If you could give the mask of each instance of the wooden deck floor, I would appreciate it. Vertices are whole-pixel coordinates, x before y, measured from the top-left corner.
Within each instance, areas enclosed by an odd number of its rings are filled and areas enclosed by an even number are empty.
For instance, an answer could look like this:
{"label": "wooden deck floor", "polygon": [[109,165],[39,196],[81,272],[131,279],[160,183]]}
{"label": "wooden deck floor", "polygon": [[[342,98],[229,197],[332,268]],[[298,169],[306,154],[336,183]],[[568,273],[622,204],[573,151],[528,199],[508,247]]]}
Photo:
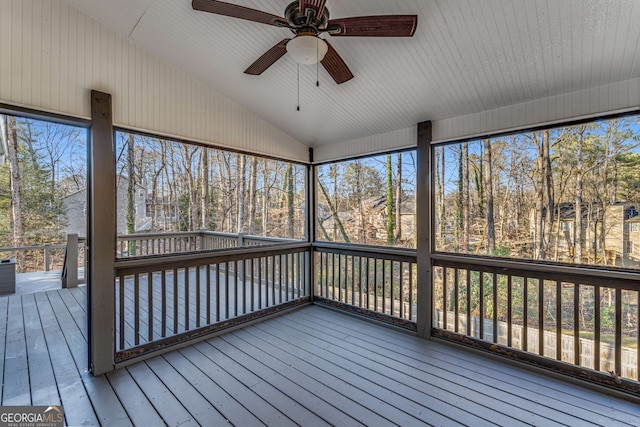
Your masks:
{"label": "wooden deck floor", "polygon": [[399,332],[316,306],[309,307],[98,377],[92,377],[87,371],[85,288],[79,288],[0,298],[0,373],[2,384],[2,405],[64,405],[67,425],[153,426],[158,425],[250,426],[391,425],[538,425],[607,426],[640,425],[640,406],[561,381],[549,378],[442,344],[423,341]]}

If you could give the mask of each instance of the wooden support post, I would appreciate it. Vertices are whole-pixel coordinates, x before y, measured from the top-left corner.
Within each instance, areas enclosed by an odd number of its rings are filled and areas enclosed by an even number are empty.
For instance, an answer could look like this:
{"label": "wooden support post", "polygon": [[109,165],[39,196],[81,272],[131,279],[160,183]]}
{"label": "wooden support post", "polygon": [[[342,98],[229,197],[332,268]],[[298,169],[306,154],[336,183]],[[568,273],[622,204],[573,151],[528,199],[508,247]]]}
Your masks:
{"label": "wooden support post", "polygon": [[89,342],[89,368],[94,376],[113,370],[115,347],[114,341],[115,295],[115,272],[114,268],[116,239],[116,191],[115,168],[114,137],[112,114],[111,95],[96,91],[91,91],[91,111],[92,121],[90,142],[88,148],[89,172],[88,199],[88,255],[89,259],[88,294],[89,312],[88,320]]}
{"label": "wooden support post", "polygon": [[63,271],[62,284],[62,288],[73,288],[78,286],[78,234],[67,234],[67,242],[65,252],[65,263]]}
{"label": "wooden support post", "polygon": [[433,239],[434,222],[433,211],[433,195],[431,189],[432,166],[431,157],[432,123],[429,121],[418,124],[417,158],[417,203],[416,207],[417,239],[417,335],[423,338],[431,338],[433,314],[432,293],[432,275],[431,258]]}
{"label": "wooden support post", "polygon": [[[308,243],[313,244],[316,240],[316,215],[317,211],[316,206],[316,178],[315,167],[313,164],[313,148],[309,148],[309,165],[307,166],[306,183],[306,196],[307,200],[306,207],[306,236]],[[312,245],[309,251],[305,256],[305,281],[307,288],[306,290],[312,302],[315,294],[315,282],[317,275],[315,259],[315,253]]]}
{"label": "wooden support post", "polygon": [[49,243],[45,243],[44,246],[44,263],[45,271],[50,271],[50,245]]}

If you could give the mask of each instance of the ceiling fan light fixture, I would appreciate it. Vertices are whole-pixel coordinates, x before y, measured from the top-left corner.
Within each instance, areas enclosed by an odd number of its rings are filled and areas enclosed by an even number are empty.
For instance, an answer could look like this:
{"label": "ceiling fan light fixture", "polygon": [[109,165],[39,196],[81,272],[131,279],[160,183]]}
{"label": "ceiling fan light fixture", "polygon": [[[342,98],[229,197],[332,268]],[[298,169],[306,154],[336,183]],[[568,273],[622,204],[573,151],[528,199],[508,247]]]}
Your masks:
{"label": "ceiling fan light fixture", "polygon": [[299,64],[304,65],[308,65],[315,64],[323,60],[328,50],[328,45],[324,40],[312,34],[299,34],[288,42],[286,46],[287,53]]}

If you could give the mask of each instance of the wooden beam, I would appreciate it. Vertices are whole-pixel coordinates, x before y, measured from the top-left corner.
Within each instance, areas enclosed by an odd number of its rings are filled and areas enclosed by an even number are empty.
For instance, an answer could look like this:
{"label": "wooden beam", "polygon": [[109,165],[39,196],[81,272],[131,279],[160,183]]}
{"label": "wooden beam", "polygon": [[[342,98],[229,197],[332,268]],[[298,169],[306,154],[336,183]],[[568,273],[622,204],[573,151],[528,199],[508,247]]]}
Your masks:
{"label": "wooden beam", "polygon": [[114,339],[115,297],[115,273],[114,268],[116,240],[116,191],[115,168],[114,135],[112,114],[111,95],[96,91],[91,91],[91,114],[92,120],[90,141],[88,147],[88,165],[89,169],[88,180],[88,255],[89,259],[88,292],[89,369],[95,376],[113,370],[115,349]]}
{"label": "wooden beam", "polygon": [[432,214],[434,201],[431,186],[432,167],[431,156],[432,126],[431,121],[418,123],[417,158],[417,191],[416,213],[417,237],[417,335],[423,338],[430,338],[431,334],[433,313],[431,257],[433,240],[434,218]]}

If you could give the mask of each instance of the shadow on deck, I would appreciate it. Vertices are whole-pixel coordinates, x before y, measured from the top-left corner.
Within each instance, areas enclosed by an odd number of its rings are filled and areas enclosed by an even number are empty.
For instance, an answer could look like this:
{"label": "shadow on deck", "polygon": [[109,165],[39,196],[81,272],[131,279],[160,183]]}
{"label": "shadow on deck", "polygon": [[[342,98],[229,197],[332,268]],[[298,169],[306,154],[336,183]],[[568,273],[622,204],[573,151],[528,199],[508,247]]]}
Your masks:
{"label": "shadow on deck", "polygon": [[87,370],[86,287],[12,296],[0,299],[0,339],[2,388],[2,405],[64,405],[67,425],[235,425],[240,426],[263,425],[285,426],[290,425],[474,425],[576,425],[637,425],[640,408],[635,404],[434,341],[425,341],[401,332],[318,306],[309,306],[95,378]]}

